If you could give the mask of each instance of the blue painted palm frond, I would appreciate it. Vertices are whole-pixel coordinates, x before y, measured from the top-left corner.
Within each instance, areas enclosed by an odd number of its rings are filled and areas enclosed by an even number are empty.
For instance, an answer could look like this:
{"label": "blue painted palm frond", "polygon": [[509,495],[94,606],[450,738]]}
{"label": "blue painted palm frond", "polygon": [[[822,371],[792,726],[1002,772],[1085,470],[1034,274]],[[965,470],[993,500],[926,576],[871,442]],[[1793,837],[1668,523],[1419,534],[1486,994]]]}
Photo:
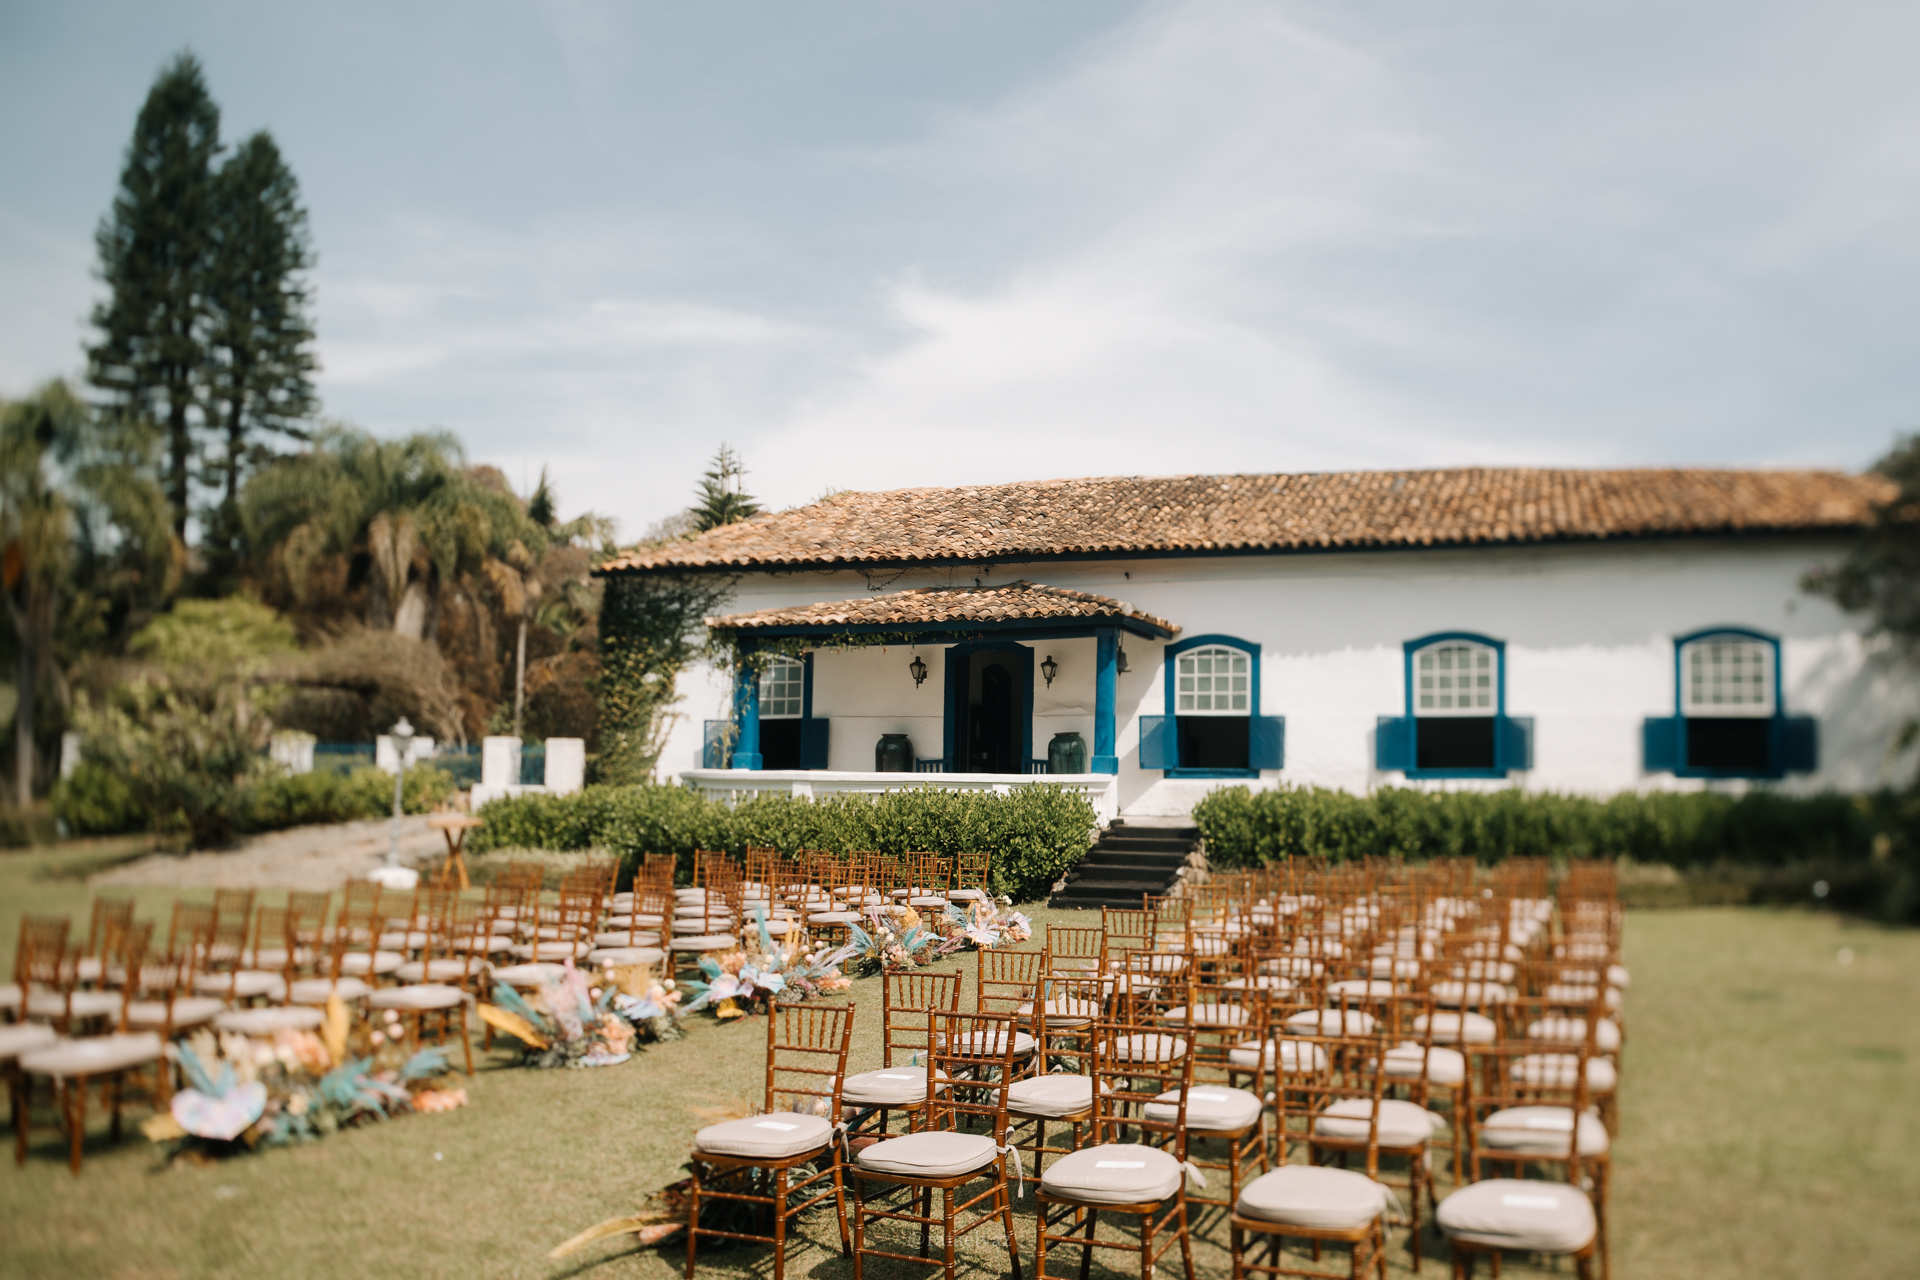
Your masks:
{"label": "blue painted palm frond", "polygon": [[400,1069],[400,1080],[404,1083],[445,1073],[451,1069],[445,1049],[441,1047],[430,1047],[417,1051]]}
{"label": "blue painted palm frond", "polygon": [[538,1011],[513,988],[503,983],[495,985],[493,995],[494,1003],[503,1010],[521,1017],[538,1030],[547,1030],[550,1025],[546,1017]]}
{"label": "blue painted palm frond", "polygon": [[772,953],[774,949],[770,933],[767,927],[767,920],[765,908],[756,906],[755,911],[755,922],[763,953]]}
{"label": "blue painted palm frond", "polygon": [[183,1043],[168,1046],[174,1053],[189,1086],[199,1092],[211,1097],[221,1096],[214,1082],[193,1050]]}
{"label": "blue painted palm frond", "polygon": [[873,950],[876,945],[872,936],[857,923],[848,923],[850,941],[848,945],[848,954],[858,954]]}
{"label": "blue painted palm frond", "polygon": [[717,962],[707,955],[701,955],[699,959],[699,966],[706,975],[709,981],[717,979],[723,971]]}

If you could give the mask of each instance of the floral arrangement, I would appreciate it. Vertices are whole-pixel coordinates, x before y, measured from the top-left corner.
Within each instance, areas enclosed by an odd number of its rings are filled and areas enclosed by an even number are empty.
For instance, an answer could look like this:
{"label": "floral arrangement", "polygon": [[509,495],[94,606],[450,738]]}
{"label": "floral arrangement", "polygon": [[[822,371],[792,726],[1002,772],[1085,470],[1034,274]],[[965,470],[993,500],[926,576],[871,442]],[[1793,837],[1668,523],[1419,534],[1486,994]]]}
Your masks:
{"label": "floral arrangement", "polygon": [[868,908],[868,926],[849,925],[851,966],[861,977],[883,972],[898,972],[930,964],[962,948],[965,939],[943,933],[936,927],[929,927],[913,907],[904,905]]}
{"label": "floral arrangement", "polygon": [[352,1059],[345,1052],[346,1013],[342,1008],[318,1034],[286,1029],[261,1038],[203,1030],[167,1049],[188,1085],[173,1094],[168,1112],[152,1117],[141,1127],[153,1142],[176,1144],[175,1158],[203,1158],[309,1140],[361,1123],[380,1121],[411,1111],[442,1112],[466,1104],[466,1090],[445,1088],[441,1081],[451,1070],[443,1049],[429,1048],[404,1056],[398,1041],[384,1035],[372,1054]]}
{"label": "floral arrangement", "polygon": [[699,964],[706,981],[693,980],[684,984],[683,991],[692,997],[684,1011],[689,1013],[710,1009],[721,1019],[741,1017],[753,1012],[755,1005],[781,995],[788,1000],[802,1000],[846,989],[852,982],[838,967],[851,953],[851,947],[803,949],[797,933],[778,943],[769,935],[764,910],[756,910],[756,929],[744,948],[699,957]]}
{"label": "floral arrangement", "polygon": [[526,997],[505,983],[494,986],[493,1003],[478,1006],[483,1020],[522,1043],[523,1064],[542,1068],[611,1066],[627,1061],[642,1033],[655,1040],[673,1039],[680,1034],[676,1018],[679,995],[670,980],[656,982],[648,965],[609,969],[596,987],[587,974],[567,960],[554,978],[536,985]]}
{"label": "floral arrangement", "polygon": [[1016,945],[1031,939],[1033,926],[1029,917],[1012,909],[1011,899],[1004,896],[996,900],[989,898],[976,899],[964,907],[950,902],[945,908],[942,919],[942,932],[946,937],[962,939],[964,943],[983,950],[1005,945]]}

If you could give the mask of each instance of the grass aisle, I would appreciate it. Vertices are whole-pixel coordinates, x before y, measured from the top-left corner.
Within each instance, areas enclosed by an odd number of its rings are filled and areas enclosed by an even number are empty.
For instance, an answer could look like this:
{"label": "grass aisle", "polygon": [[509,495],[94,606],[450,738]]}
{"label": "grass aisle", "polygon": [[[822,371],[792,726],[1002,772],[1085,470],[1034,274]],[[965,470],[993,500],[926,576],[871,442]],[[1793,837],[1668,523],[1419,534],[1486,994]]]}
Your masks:
{"label": "grass aisle", "polygon": [[[698,1017],[682,1042],[649,1048],[623,1067],[575,1072],[506,1070],[499,1055],[479,1071],[469,1108],[345,1132],[308,1146],[201,1167],[163,1170],[138,1134],[111,1149],[100,1132],[79,1180],[67,1175],[53,1131],[42,1127],[27,1168],[0,1173],[0,1213],[8,1224],[0,1275],[78,1277],[576,1276],[662,1280],[678,1274],[684,1253],[607,1242],[559,1265],[544,1260],[547,1248],[598,1220],[630,1213],[650,1191],[679,1176],[698,1107],[758,1092],[763,1049],[760,1023],[726,1027]],[[1919,1111],[1910,1101],[1920,1049],[1920,933],[1884,931],[1808,913],[1731,910],[1635,913],[1627,929],[1634,978],[1615,1194],[1616,1277],[1744,1277],[1906,1273],[1910,1266],[1908,1221],[1920,1174],[1910,1155]],[[878,1064],[878,982],[857,982],[856,1070]],[[764,1252],[703,1253],[703,1276],[768,1276]],[[789,1259],[790,1276],[850,1277],[836,1250],[799,1249]],[[28,895],[39,908],[84,911],[83,886],[37,880]],[[982,1232],[968,1249],[975,1276],[1005,1274],[1004,1251]],[[1196,1250],[1202,1275],[1225,1275],[1226,1251],[1212,1243]],[[1443,1248],[1429,1238],[1423,1274],[1445,1276]],[[17,878],[0,897],[11,917],[23,906]],[[822,1218],[802,1234],[829,1241],[833,1228]],[[920,1271],[874,1267],[876,1280]],[[1571,1273],[1512,1266],[1507,1275]],[[1396,1253],[1394,1274],[1411,1274]]]}

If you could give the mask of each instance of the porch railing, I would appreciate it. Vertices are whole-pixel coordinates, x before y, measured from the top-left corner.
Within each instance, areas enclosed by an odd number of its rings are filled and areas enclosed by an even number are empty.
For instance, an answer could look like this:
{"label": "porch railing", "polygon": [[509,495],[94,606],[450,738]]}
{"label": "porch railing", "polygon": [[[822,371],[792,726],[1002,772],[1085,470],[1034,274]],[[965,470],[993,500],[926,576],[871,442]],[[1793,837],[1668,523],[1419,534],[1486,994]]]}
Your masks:
{"label": "porch railing", "polygon": [[1104,774],[1005,774],[926,772],[917,773],[783,770],[696,769],[680,774],[683,781],[707,797],[732,805],[751,798],[772,795],[816,798],[837,794],[875,794],[916,788],[949,791],[989,791],[1007,794],[1016,788],[1039,785],[1058,786],[1086,797],[1104,825],[1117,815],[1116,777]]}

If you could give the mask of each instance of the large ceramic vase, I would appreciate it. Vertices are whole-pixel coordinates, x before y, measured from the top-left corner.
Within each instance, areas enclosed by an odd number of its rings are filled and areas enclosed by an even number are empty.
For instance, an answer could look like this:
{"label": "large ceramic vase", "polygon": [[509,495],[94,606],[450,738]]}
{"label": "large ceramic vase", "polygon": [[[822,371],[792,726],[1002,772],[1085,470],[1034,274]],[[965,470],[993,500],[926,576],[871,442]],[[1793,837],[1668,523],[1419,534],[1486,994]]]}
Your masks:
{"label": "large ceramic vase", "polygon": [[879,772],[913,772],[912,746],[908,734],[891,733],[882,735],[875,747],[875,769]]}

